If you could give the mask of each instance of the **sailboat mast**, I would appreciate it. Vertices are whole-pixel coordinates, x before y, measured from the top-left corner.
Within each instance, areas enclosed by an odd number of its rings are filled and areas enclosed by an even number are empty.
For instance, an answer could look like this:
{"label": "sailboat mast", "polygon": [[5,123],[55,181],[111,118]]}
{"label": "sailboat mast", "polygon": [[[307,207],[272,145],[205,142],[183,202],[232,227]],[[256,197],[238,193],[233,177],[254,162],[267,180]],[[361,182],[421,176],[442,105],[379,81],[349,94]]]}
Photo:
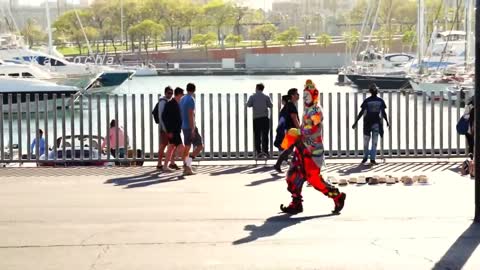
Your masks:
{"label": "sailboat mast", "polygon": [[472,8],[472,1],[470,0],[465,0],[464,8],[465,12],[464,11],[465,17],[465,31],[466,35],[465,40],[465,67],[469,66],[468,65],[468,62],[471,57],[472,51],[471,52],[472,35],[471,30],[472,32],[472,24],[471,26],[472,20],[471,12]]}
{"label": "sailboat mast", "polygon": [[45,8],[47,25],[48,37],[48,54],[51,55],[52,55],[52,48],[53,44],[52,39],[52,34],[50,16],[50,12],[49,7],[48,0],[46,0],[45,3]]}
{"label": "sailboat mast", "polygon": [[418,0],[417,22],[417,56],[420,72],[423,72],[423,57],[425,50],[425,44],[424,40],[425,30],[425,22],[424,18],[425,10],[424,0]]}
{"label": "sailboat mast", "polygon": [[120,0],[120,10],[121,16],[120,14],[121,24],[121,46],[123,49],[124,35],[124,21],[123,23],[124,17],[124,13],[123,0]]}

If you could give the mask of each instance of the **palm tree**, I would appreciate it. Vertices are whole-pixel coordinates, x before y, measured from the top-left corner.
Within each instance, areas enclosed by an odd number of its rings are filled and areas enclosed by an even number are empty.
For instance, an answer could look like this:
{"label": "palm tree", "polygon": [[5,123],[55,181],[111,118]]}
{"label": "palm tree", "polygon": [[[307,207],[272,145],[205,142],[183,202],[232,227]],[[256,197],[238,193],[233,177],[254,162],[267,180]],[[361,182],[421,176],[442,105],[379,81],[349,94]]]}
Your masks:
{"label": "palm tree", "polygon": [[332,39],[330,35],[326,34],[324,34],[320,35],[317,39],[317,42],[323,46],[325,48],[332,43]]}

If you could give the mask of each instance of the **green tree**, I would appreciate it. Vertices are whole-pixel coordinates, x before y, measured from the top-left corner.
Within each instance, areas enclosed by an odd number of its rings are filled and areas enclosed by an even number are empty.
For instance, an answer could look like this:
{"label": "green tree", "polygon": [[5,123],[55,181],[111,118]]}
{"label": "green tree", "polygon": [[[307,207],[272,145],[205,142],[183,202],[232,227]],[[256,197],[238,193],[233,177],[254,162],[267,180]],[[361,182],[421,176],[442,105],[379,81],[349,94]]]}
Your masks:
{"label": "green tree", "polygon": [[[84,36],[74,10],[66,12],[61,16],[54,22],[53,26],[56,30],[55,33],[56,37],[61,36],[75,43],[77,46],[80,54],[82,54],[82,45],[85,41]],[[78,13],[79,16],[82,21],[87,21],[88,13],[82,10],[79,10]]]}
{"label": "green tree", "polygon": [[402,47],[407,46],[415,46],[416,44],[416,31],[412,30],[408,30],[403,33],[402,40]]}
{"label": "green tree", "polygon": [[346,54],[352,57],[352,48],[356,46],[360,40],[360,33],[356,30],[351,30],[353,31],[345,32],[343,34],[343,39],[345,40],[345,44]]}
{"label": "green tree", "polygon": [[360,40],[360,33],[356,30],[351,30],[353,31],[345,32],[343,34],[343,38],[345,41],[347,48],[353,48]]}
{"label": "green tree", "polygon": [[151,20],[147,19],[136,25],[130,27],[128,31],[131,36],[132,40],[137,39],[139,40],[139,49],[142,43],[145,51],[147,55],[147,60],[149,56],[148,51],[149,45],[153,37],[161,36],[165,32],[163,25],[157,23]]}
{"label": "green tree", "polygon": [[388,51],[392,44],[393,37],[394,33],[387,28],[387,26],[383,27],[382,26],[379,30],[374,32],[374,35],[379,46],[385,50],[383,51]]}
{"label": "green tree", "polygon": [[179,24],[180,9],[178,7],[178,1],[168,0],[149,0],[147,7],[154,13],[150,15],[149,19],[150,18],[160,19],[167,28],[170,36],[170,42],[172,48],[174,45],[174,41],[175,29]]}
{"label": "green tree", "polygon": [[225,2],[222,0],[212,0],[203,7],[205,16],[208,20],[209,24],[214,25],[217,31],[217,37],[220,42],[222,35],[221,30],[223,26],[230,25],[234,25],[234,13],[235,11],[233,5],[229,2]]}
{"label": "green tree", "polygon": [[239,35],[230,34],[226,37],[225,41],[228,43],[234,44],[233,45],[234,49],[235,48],[237,44],[241,42],[242,41],[242,37]]}
{"label": "green tree", "polygon": [[287,46],[293,46],[296,42],[297,41],[299,36],[300,36],[300,31],[295,27],[290,27],[290,28],[283,32],[277,35],[276,40],[280,42],[282,45]]}
{"label": "green tree", "polygon": [[182,7],[182,12],[181,23],[182,27],[187,28],[187,31],[188,35],[186,39],[187,41],[192,39],[192,30],[194,26],[196,18],[200,15],[200,7],[198,4],[192,3],[188,3],[184,1],[184,5]]}
{"label": "green tree", "polygon": [[200,46],[204,47],[206,54],[207,60],[208,58],[208,48],[214,45],[216,40],[216,36],[215,33],[209,32],[205,34],[197,34],[192,37],[192,43],[198,45],[196,46]]}
{"label": "green tree", "polygon": [[21,33],[26,40],[27,43],[30,49],[34,44],[35,43],[41,41],[45,39],[45,35],[41,30],[36,21],[30,18],[29,19],[28,18],[24,27],[21,31]]}
{"label": "green tree", "polygon": [[317,43],[321,44],[325,49],[327,47],[332,43],[332,39],[330,35],[327,34],[324,34],[320,35],[317,39]]}
{"label": "green tree", "polygon": [[[412,27],[416,24],[417,8],[416,1],[408,0],[384,0],[378,2],[376,5],[372,6],[373,10],[367,27],[371,27],[370,23],[372,23],[377,7],[380,8],[376,25],[385,25],[387,29],[391,29],[393,24],[406,25],[408,29]],[[358,24],[362,23],[367,14],[366,14],[369,0],[361,0],[356,2],[356,4],[353,8],[345,17],[352,23]],[[434,0],[432,1],[441,2],[438,0]]]}
{"label": "green tree", "polygon": [[264,48],[267,48],[267,42],[270,40],[274,39],[277,29],[273,24],[263,24],[265,25],[258,26],[253,29],[250,33],[251,40],[252,39],[259,40],[261,41]]}
{"label": "green tree", "polygon": [[[90,25],[98,30],[98,38],[102,39],[103,47],[103,52],[105,53],[108,36],[110,36],[113,29],[111,28],[113,27],[112,22],[114,14],[113,15],[114,10],[110,2],[106,0],[96,0],[88,10],[89,10],[88,16]],[[97,53],[99,50],[99,41],[97,44]]]}
{"label": "green tree", "polygon": [[[131,47],[132,53],[134,48],[134,40],[129,40],[128,29],[135,25],[139,23],[146,18],[148,14],[143,11],[143,9],[146,4],[140,5],[137,0],[124,0],[124,30],[128,32],[124,33],[125,39],[126,48],[128,51],[128,43],[131,42]],[[120,18],[120,9],[118,9],[118,18]],[[120,2],[118,2],[116,7],[120,7]],[[120,25],[120,20],[117,24]]]}
{"label": "green tree", "polygon": [[98,30],[96,28],[89,26],[85,26],[83,30],[85,34],[84,35],[82,31],[82,35],[85,39],[85,35],[90,42],[90,40],[94,41],[94,44],[97,41],[100,35]]}

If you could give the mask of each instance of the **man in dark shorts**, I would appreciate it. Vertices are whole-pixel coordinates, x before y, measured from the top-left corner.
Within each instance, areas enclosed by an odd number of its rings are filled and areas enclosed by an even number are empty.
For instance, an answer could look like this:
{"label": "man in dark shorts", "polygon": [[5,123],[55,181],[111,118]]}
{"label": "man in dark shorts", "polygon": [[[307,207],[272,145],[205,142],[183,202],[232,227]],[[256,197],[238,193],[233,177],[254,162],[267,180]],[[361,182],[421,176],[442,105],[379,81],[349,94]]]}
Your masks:
{"label": "man in dark shorts", "polygon": [[162,116],[163,115],[164,109],[168,101],[172,98],[173,94],[173,89],[169,86],[167,86],[164,90],[164,96],[161,97],[158,102],[154,109],[153,114],[156,114],[158,121],[160,137],[159,148],[157,167],[157,169],[161,170],[162,168],[162,160],[164,156],[164,151],[168,144],[168,139],[165,127]]}
{"label": "man in dark shorts", "polygon": [[182,153],[184,147],[182,142],[181,135],[181,128],[182,122],[180,109],[179,102],[184,95],[184,90],[178,87],[174,91],[174,97],[168,101],[165,107],[164,111],[162,115],[162,119],[165,126],[168,139],[168,146],[167,151],[165,155],[165,161],[163,167],[163,171],[167,172],[171,172],[171,169],[179,170],[180,169],[175,163],[175,153]]}
{"label": "man in dark shorts", "polygon": [[[191,167],[192,160],[201,152],[204,147],[202,140],[195,123],[195,103],[194,94],[196,90],[196,86],[192,83],[188,83],[187,86],[187,95],[183,96],[180,102],[180,108],[182,120],[182,129],[184,137],[184,141],[185,147],[182,158],[184,161],[184,175],[192,175],[194,174]],[[190,148],[193,143],[194,149],[191,155],[189,157]]]}

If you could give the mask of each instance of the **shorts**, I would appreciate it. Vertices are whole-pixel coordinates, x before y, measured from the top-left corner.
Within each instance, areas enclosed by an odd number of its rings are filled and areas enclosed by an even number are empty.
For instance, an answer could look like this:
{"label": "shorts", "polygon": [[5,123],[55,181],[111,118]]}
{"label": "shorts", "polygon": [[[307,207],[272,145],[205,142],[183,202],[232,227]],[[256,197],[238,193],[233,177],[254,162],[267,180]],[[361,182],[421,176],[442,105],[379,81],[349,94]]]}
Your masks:
{"label": "shorts", "polygon": [[168,139],[169,144],[173,145],[178,146],[183,144],[180,134],[180,132],[173,132],[172,135],[173,135],[172,137]]}
{"label": "shorts", "polygon": [[191,129],[182,129],[184,137],[184,140],[185,146],[189,146],[193,144],[195,146],[199,146],[203,145],[202,138],[199,133],[198,130],[199,129],[195,127],[194,136],[192,139],[192,134]]}
{"label": "shorts", "polygon": [[165,145],[167,145],[169,142],[168,134],[166,132],[162,131],[160,133],[160,144]]}

